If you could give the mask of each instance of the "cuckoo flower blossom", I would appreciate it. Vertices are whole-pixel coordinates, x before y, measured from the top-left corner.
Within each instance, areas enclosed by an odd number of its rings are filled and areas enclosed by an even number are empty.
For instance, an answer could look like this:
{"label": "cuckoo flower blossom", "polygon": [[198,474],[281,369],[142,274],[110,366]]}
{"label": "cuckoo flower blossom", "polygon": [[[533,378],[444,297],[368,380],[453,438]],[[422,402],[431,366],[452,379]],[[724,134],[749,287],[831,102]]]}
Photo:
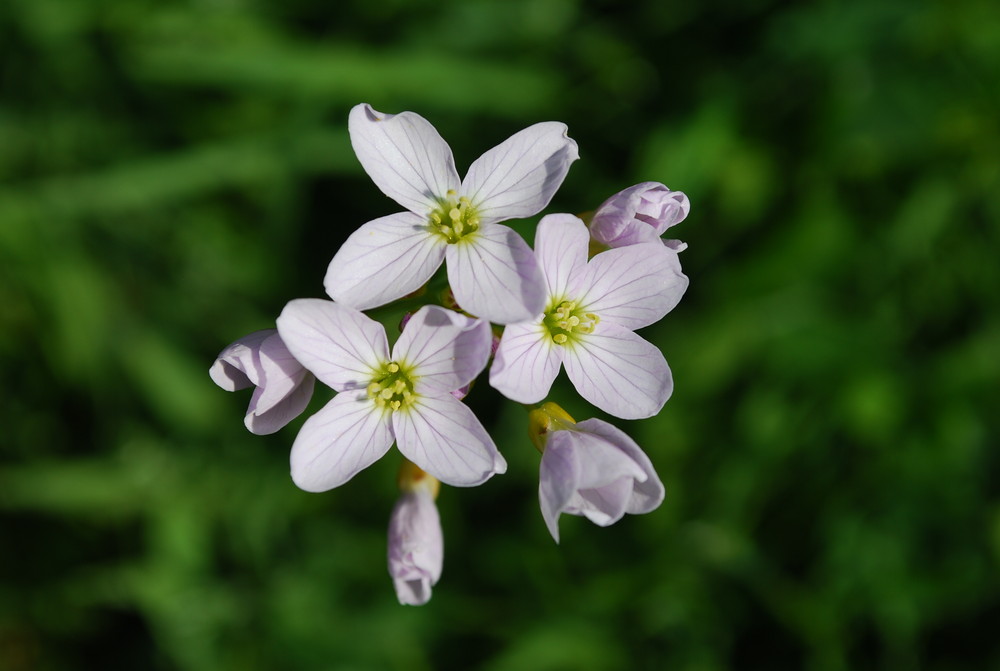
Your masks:
{"label": "cuckoo flower blossom", "polygon": [[561,513],[584,516],[599,526],[608,526],[618,521],[625,513],[638,514],[648,513],[658,507],[664,498],[664,488],[648,457],[628,435],[607,422],[594,418],[577,423],[560,407],[552,402],[530,413],[531,435],[536,445],[543,453],[540,466],[539,500],[543,518],[554,539],[559,542],[558,520]]}
{"label": "cuckoo flower blossom", "polygon": [[289,352],[275,329],[256,331],[240,339],[225,348],[219,355],[210,369],[210,375],[216,384],[227,391],[233,391],[255,386],[245,418],[245,424],[250,431],[259,435],[273,434],[300,414],[308,404],[314,388],[314,378]]}
{"label": "cuckoo flower blossom", "polygon": [[[590,223],[591,236],[599,243],[611,248],[656,241],[669,228],[685,219],[690,209],[690,204],[686,195],[678,191],[672,191],[662,184],[654,182],[644,182],[628,188],[607,199],[595,212]],[[687,247],[686,243],[676,240],[663,240],[663,244],[675,251],[682,251]]]}
{"label": "cuckoo flower blossom", "polygon": [[440,486],[438,481],[407,460],[401,468],[399,478],[401,494],[391,514],[388,535],[388,569],[393,581],[399,602],[404,605],[422,605],[430,599],[432,587],[437,583],[441,575],[443,563],[443,534],[435,502]]}
{"label": "cuckoo flower blossom", "polygon": [[678,303],[689,281],[681,272],[676,253],[657,242],[632,245],[601,252],[587,263],[589,236],[585,223],[570,214],[559,214],[544,216],[537,229],[535,245],[548,291],[543,314],[534,321],[506,326],[490,372],[490,384],[510,399],[523,403],[535,403],[545,398],[562,364],[581,397],[614,416],[632,419],[652,416],[660,410],[672,391],[671,373],[661,351],[632,331],[656,322]]}
{"label": "cuckoo flower blossom", "polygon": [[287,304],[277,321],[279,333],[295,357],[321,381],[339,392],[328,404],[304,423],[291,450],[291,471],[294,482],[303,490],[319,492],[339,486],[386,453],[395,440],[404,456],[440,480],[454,486],[473,486],[507,469],[505,461],[472,411],[450,393],[472,381],[484,368],[490,352],[491,332],[488,323],[435,306],[423,306],[409,321],[390,353],[384,327],[353,308],[320,299],[297,299]]}
{"label": "cuckoo flower blossom", "polygon": [[464,180],[459,180],[451,150],[431,124],[416,113],[382,114],[364,103],[353,108],[348,119],[352,145],[364,169],[382,191],[409,211],[367,222],[347,239],[330,263],[325,280],[326,292],[336,301],[360,310],[381,306],[420,288],[446,258],[449,283],[462,309],[490,321],[503,324],[531,319],[541,311],[545,297],[536,259],[522,237],[499,221],[530,216],[542,211],[562,182],[572,162],[578,158],[577,144],[566,135],[566,125],[555,122],[538,123],[519,132],[481,156],[471,166]]}

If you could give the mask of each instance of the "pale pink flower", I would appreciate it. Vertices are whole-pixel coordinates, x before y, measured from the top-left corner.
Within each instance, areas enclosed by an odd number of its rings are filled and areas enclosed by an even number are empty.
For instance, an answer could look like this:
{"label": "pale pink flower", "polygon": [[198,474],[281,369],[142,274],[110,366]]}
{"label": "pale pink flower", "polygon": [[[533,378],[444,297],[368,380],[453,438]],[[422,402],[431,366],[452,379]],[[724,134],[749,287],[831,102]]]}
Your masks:
{"label": "pale pink flower", "polygon": [[[690,211],[690,201],[683,192],[673,191],[662,184],[654,182],[644,182],[628,188],[610,197],[595,212],[589,224],[591,235],[598,242],[610,248],[658,241],[667,229],[684,220]],[[688,245],[678,240],[662,240],[663,244],[678,252],[683,251]]]}
{"label": "pale pink flower", "polygon": [[210,369],[210,376],[217,385],[227,391],[233,391],[255,386],[245,417],[245,425],[253,434],[264,435],[274,433],[300,414],[310,401],[314,386],[314,377],[291,355],[275,329],[253,332],[227,346],[218,356]]}
{"label": "pale pink flower", "polygon": [[278,331],[294,356],[321,381],[340,393],[304,423],[291,449],[291,471],[294,482],[305,491],[323,491],[339,486],[386,453],[394,441],[408,459],[443,482],[458,486],[474,486],[506,470],[506,463],[472,411],[450,393],[468,383],[482,371],[489,357],[491,337],[489,323],[435,306],[425,306],[412,316],[390,353],[384,327],[353,308],[320,299],[291,300],[277,320]]}
{"label": "pale pink flower", "polygon": [[677,304],[689,283],[681,271],[676,253],[659,242],[637,244],[605,251],[587,260],[589,236],[586,226],[579,218],[565,213],[544,216],[536,232],[535,246],[547,287],[545,311],[533,321],[506,326],[490,372],[490,384],[510,399],[523,403],[536,403],[545,398],[562,365],[582,398],[616,417],[635,419],[656,415],[671,394],[673,385],[670,370],[660,350],[633,332],[657,321]]}
{"label": "pale pink flower", "polygon": [[499,221],[535,215],[545,207],[562,182],[572,162],[578,158],[577,144],[567,136],[564,123],[541,122],[521,131],[475,160],[463,181],[459,179],[450,148],[428,121],[414,113],[384,114],[363,103],[353,108],[348,121],[352,144],[363,168],[383,192],[409,211],[370,221],[350,236],[331,261],[325,280],[326,291],[335,301],[362,310],[386,304],[420,288],[447,258],[448,279],[457,301],[465,311],[493,322],[505,324],[534,318],[544,305],[542,282],[535,256],[520,235]]}
{"label": "pale pink flower", "polygon": [[628,435],[607,422],[594,418],[577,423],[557,405],[547,402],[539,409],[531,412],[531,423],[536,443],[543,451],[540,467],[539,499],[543,518],[553,538],[559,542],[558,518],[562,513],[583,516],[599,526],[610,526],[625,515],[649,513],[660,505],[664,497],[664,488],[648,457]]}
{"label": "pale pink flower", "polygon": [[431,598],[432,587],[439,581],[442,572],[444,551],[443,534],[435,501],[439,488],[439,482],[409,462],[404,462],[400,476],[401,495],[391,514],[388,535],[388,568],[400,603],[404,605],[422,605]]}

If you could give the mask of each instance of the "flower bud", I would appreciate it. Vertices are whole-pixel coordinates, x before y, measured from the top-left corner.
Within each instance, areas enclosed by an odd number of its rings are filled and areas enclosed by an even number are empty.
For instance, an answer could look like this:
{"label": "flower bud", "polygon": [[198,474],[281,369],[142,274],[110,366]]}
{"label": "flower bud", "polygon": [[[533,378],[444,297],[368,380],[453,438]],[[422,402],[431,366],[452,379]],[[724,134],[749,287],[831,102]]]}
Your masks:
{"label": "flower bud", "polygon": [[399,487],[402,493],[391,514],[388,533],[388,570],[393,581],[399,602],[404,605],[422,605],[431,598],[432,588],[440,578],[443,565],[443,534],[437,509],[434,501],[441,485],[438,480],[407,460],[401,467],[398,478]]}
{"label": "flower bud", "polygon": [[[644,182],[624,190],[607,199],[595,212],[589,225],[593,239],[608,247],[619,247],[657,240],[667,229],[685,219],[690,209],[689,200],[683,192],[672,191],[662,184],[654,182]],[[665,240],[664,244],[675,251],[682,251],[687,244],[674,240]]]}
{"label": "flower bud", "polygon": [[[539,500],[543,518],[554,539],[559,542],[558,519],[563,513],[585,517],[599,526],[607,526],[616,522],[625,514],[640,514],[649,512],[659,506],[664,496],[664,488],[649,459],[628,435],[606,422],[593,418],[568,426],[559,426],[561,420],[554,418],[548,430],[543,435],[546,443],[540,464],[539,483]],[[534,418],[541,423],[542,414]]]}
{"label": "flower bud", "polygon": [[253,434],[264,435],[274,433],[298,416],[307,407],[312,395],[315,379],[291,354],[275,329],[269,329],[252,333],[232,343],[219,354],[209,371],[211,377],[218,386],[227,391],[235,391],[255,386],[245,417],[245,425]]}
{"label": "flower bud", "polygon": [[573,418],[560,406],[553,402],[547,402],[529,412],[529,437],[538,451],[544,453],[545,446],[549,434],[553,431],[563,429],[572,429],[575,425]]}

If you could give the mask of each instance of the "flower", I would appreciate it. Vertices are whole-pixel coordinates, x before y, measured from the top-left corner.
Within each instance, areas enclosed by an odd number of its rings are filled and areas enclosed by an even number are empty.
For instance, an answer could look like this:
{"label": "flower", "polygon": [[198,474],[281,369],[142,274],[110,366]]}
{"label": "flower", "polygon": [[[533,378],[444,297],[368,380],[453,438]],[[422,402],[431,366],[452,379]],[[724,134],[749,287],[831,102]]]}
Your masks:
{"label": "flower", "polygon": [[274,433],[300,414],[307,406],[311,398],[315,379],[290,353],[275,329],[253,332],[227,346],[218,356],[210,369],[210,376],[217,385],[227,391],[234,391],[255,386],[245,417],[245,425],[253,434],[264,435]]}
{"label": "flower", "polygon": [[546,403],[530,413],[531,436],[536,445],[543,452],[540,467],[539,500],[543,518],[555,541],[559,542],[558,519],[562,513],[584,516],[599,526],[610,526],[626,514],[641,514],[650,512],[659,506],[664,497],[664,488],[648,457],[628,435],[607,422],[594,418],[577,423],[560,407],[553,403]]}
{"label": "flower", "polygon": [[[628,188],[610,197],[595,211],[589,225],[592,237],[599,243],[612,248],[647,242],[654,242],[669,228],[685,219],[690,209],[689,200],[684,193],[671,190],[662,184],[654,182],[644,182]],[[688,245],[678,240],[663,240],[663,244],[677,252],[683,251]]]}
{"label": "flower", "polygon": [[441,575],[443,562],[443,534],[435,502],[440,486],[437,480],[409,461],[404,461],[399,474],[399,487],[402,493],[391,514],[388,535],[388,571],[393,580],[398,600],[402,605],[422,605],[431,598],[431,589],[438,581]]}
{"label": "flower", "polygon": [[524,129],[476,160],[460,183],[451,150],[430,123],[416,113],[382,114],[364,103],[353,108],[348,119],[352,145],[364,169],[382,191],[409,211],[369,221],[352,234],[332,259],[325,278],[326,292],[336,301],[360,310],[380,306],[413,292],[426,282],[446,258],[449,279],[457,301],[465,311],[501,325],[531,319],[542,310],[544,297],[537,261],[525,241],[509,227],[496,223],[507,219],[528,217],[542,210],[563,181],[571,163],[578,158],[577,144],[566,136],[566,125],[547,121]]}
{"label": "flower", "polygon": [[291,449],[291,472],[294,482],[305,491],[323,491],[339,486],[386,453],[395,440],[405,457],[443,482],[458,486],[473,486],[506,469],[506,463],[472,411],[450,393],[474,379],[484,367],[489,356],[491,336],[489,324],[437,306],[424,306],[412,316],[390,353],[384,327],[353,308],[320,299],[296,299],[287,304],[277,321],[278,331],[296,358],[320,380],[339,393],[323,408],[304,423]]}
{"label": "flower", "polygon": [[678,303],[689,281],[681,272],[676,253],[657,242],[632,245],[601,252],[587,263],[589,234],[583,222],[571,214],[556,214],[543,217],[536,232],[536,250],[547,286],[547,302],[543,314],[531,322],[506,326],[490,372],[490,384],[510,399],[523,403],[537,403],[546,396],[562,364],[580,395],[599,408],[619,418],[634,419],[656,415],[668,398],[673,386],[670,370],[660,350],[632,331],[656,322]]}

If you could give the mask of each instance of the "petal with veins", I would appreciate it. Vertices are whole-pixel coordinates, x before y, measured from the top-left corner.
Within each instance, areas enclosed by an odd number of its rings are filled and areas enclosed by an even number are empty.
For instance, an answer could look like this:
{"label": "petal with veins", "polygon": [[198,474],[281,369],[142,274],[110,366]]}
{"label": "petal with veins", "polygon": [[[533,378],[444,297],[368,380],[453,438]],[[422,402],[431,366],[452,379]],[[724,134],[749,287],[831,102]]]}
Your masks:
{"label": "petal with veins", "polygon": [[460,184],[451,149],[427,120],[411,111],[394,115],[377,112],[369,104],[359,104],[350,111],[348,126],[353,148],[364,169],[382,192],[410,211],[423,216],[437,206],[437,200],[458,189]]}
{"label": "petal with veins", "polygon": [[544,209],[565,178],[570,166],[579,156],[576,143],[567,136],[567,126],[558,122],[544,122],[536,124],[516,133],[501,144],[486,152],[472,164],[462,185],[462,194],[470,198],[482,221],[486,223],[531,216]]}
{"label": "petal with veins", "polygon": [[371,381],[373,373],[388,357],[388,347],[384,327],[356,310],[333,302],[319,299],[297,299],[288,303],[277,320],[278,331],[289,350],[297,360],[323,382],[337,391],[366,388]]}
{"label": "petal with veins", "polygon": [[[558,519],[575,493],[580,473],[580,464],[571,441],[562,440],[554,441],[550,439],[541,459],[539,479],[539,502],[544,521],[555,541],[559,543]],[[552,435],[552,439],[561,432],[557,432]]]}
{"label": "petal with veins", "polygon": [[292,478],[296,485],[305,491],[320,492],[339,486],[384,455],[394,442],[389,413],[382,412],[364,392],[352,391],[339,394],[303,424],[292,446],[290,463]]}
{"label": "petal with veins", "polygon": [[587,265],[587,256],[590,237],[584,223],[578,218],[569,214],[552,214],[542,218],[537,227],[535,238],[535,251],[545,279],[550,300],[570,298],[569,293],[575,293]]}
{"label": "petal with veins", "polygon": [[676,253],[658,241],[612,249],[599,253],[591,259],[580,279],[580,285],[586,288],[579,300],[584,309],[620,325],[633,330],[647,326],[659,320],[677,305],[688,285],[688,278],[682,274]]}
{"label": "petal with veins", "polygon": [[595,418],[580,422],[576,427],[580,430],[592,433],[606,440],[623,452],[642,469],[646,476],[644,479],[636,478],[634,486],[626,511],[630,514],[641,514],[650,512],[661,504],[665,495],[664,487],[649,458],[630,436],[611,424]]}
{"label": "petal with veins", "polygon": [[430,232],[424,220],[413,213],[397,213],[368,222],[348,237],[329,264],[324,283],[328,295],[338,302],[360,310],[381,306],[415,291],[428,281],[444,258],[446,243],[443,238]]}
{"label": "petal with veins", "polygon": [[561,361],[559,348],[553,344],[543,325],[538,323],[509,325],[505,329],[491,367],[489,381],[491,385],[509,399],[522,403],[536,403],[545,398],[558,374]]}
{"label": "petal with veins", "polygon": [[439,397],[420,396],[406,411],[393,413],[392,419],[399,450],[412,462],[444,483],[456,486],[475,486],[484,482],[495,474],[506,472],[507,465],[492,440],[470,409],[448,393]]}
{"label": "petal with veins", "polygon": [[593,332],[582,337],[570,346],[564,348],[563,361],[568,375],[580,395],[589,402],[608,413],[624,419],[639,419],[655,415],[662,407],[671,394],[673,386],[670,370],[660,350],[631,331],[603,320]]}
{"label": "petal with veins", "polygon": [[484,368],[489,358],[492,341],[492,335],[488,322],[467,317],[456,312],[436,306],[424,306],[411,317],[393,349],[392,360],[405,362],[413,367],[416,378],[414,393],[428,392],[438,395],[456,390],[470,383]]}
{"label": "petal with veins", "polygon": [[457,302],[465,311],[494,323],[508,324],[532,320],[541,314],[546,298],[541,271],[533,251],[519,235],[507,226],[495,224],[486,226],[456,244],[449,245],[446,254],[449,281]]}

